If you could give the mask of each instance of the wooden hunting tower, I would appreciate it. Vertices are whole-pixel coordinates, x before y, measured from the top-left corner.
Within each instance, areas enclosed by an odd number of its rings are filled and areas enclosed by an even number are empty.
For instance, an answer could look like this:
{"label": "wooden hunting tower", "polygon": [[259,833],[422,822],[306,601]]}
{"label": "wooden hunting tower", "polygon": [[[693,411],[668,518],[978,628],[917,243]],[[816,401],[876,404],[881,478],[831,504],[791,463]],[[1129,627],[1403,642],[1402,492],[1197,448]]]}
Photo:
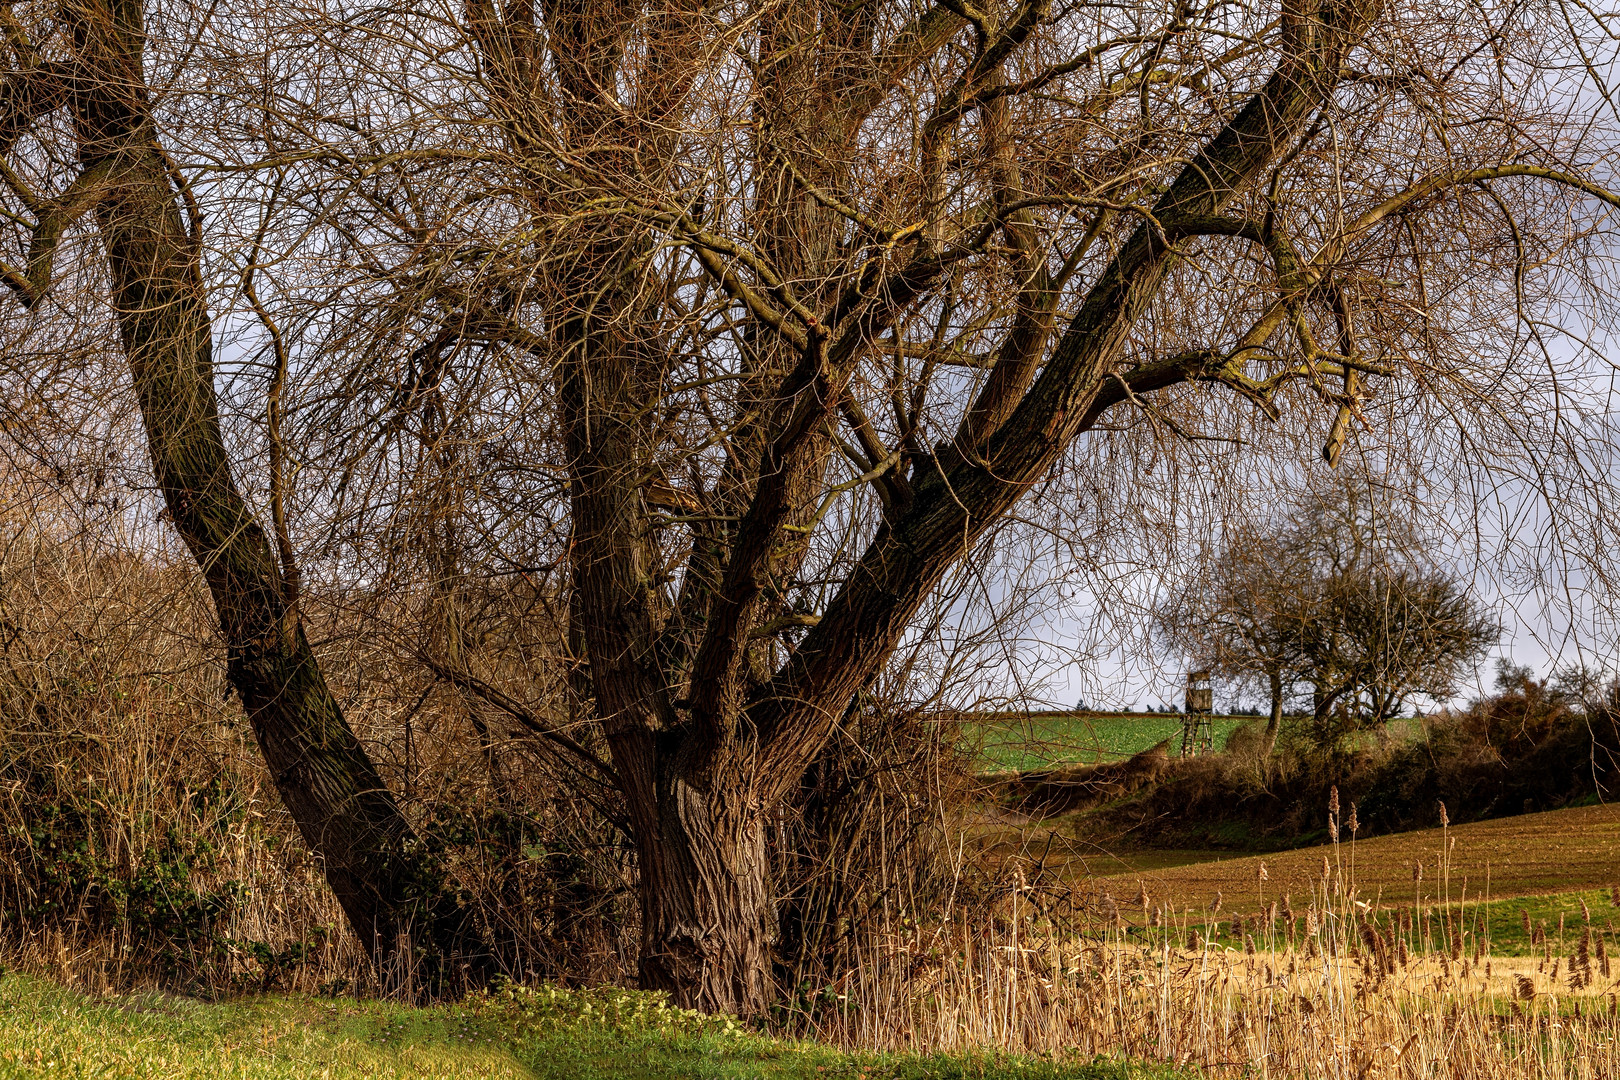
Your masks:
{"label": "wooden hunting tower", "polygon": [[1213,744],[1213,730],[1211,718],[1213,699],[1210,671],[1196,671],[1188,674],[1185,695],[1185,715],[1181,753],[1183,757],[1195,756],[1211,751]]}

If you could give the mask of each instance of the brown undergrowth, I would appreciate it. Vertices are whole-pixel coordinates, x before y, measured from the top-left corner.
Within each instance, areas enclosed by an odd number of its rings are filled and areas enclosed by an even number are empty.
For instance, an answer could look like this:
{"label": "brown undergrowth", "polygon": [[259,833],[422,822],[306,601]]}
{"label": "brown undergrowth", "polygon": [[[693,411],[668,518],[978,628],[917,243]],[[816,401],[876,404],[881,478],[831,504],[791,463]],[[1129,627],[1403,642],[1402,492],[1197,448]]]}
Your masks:
{"label": "brown undergrowth", "polygon": [[[1590,912],[1562,938],[1568,949],[1525,958],[1493,956],[1483,890],[1460,903],[1385,900],[1360,888],[1345,844],[1328,856],[1302,890],[1283,898],[1258,870],[1250,887],[1266,899],[1234,920],[1218,901],[1192,907],[1173,895],[1113,895],[1102,886],[1059,888],[1014,880],[991,910],[960,911],[931,928],[916,927],[869,946],[820,1010],[800,1018],[807,1031],[842,1044],[935,1050],[980,1046],[1081,1057],[1105,1053],[1196,1066],[1216,1076],[1493,1078],[1524,1077],[1594,1078],[1620,1076],[1620,941]],[[1453,898],[1451,837],[1445,837],[1437,872]]]}
{"label": "brown undergrowth", "polygon": [[[190,563],[127,536],[94,531],[70,505],[32,498],[0,512],[0,964],[94,991],[156,988],[210,997],[277,990],[422,997],[413,955],[386,971],[373,970],[282,805],[238,701],[230,695],[208,597]],[[517,981],[569,985],[634,984],[638,942],[634,867],[614,790],[586,784],[511,712],[515,708],[589,741],[591,728],[571,721],[589,708],[572,693],[553,596],[514,587],[429,596],[339,596],[310,585],[304,600],[311,636],[345,712],[415,827],[431,882],[471,911],[500,972]],[[777,974],[783,1000],[803,1002],[821,993],[875,928],[914,918],[962,891],[961,849],[951,847],[948,802],[964,800],[965,766],[951,757],[956,740],[921,708],[880,708],[869,699],[841,725],[769,835],[779,901]],[[422,654],[446,655],[450,623],[473,678],[461,686],[438,676]]]}
{"label": "brown undergrowth", "polygon": [[[230,696],[207,596],[189,563],[97,531],[41,500],[0,515],[0,965],[51,975],[70,985],[97,991],[153,987],[209,996],[276,990],[419,995],[413,956],[385,972],[373,970],[275,792],[239,703]],[[622,848],[603,818],[551,780],[549,760],[473,700],[410,664],[397,644],[414,611],[393,611],[392,638],[330,599],[309,598],[311,631],[344,709],[412,819],[432,882],[471,909],[499,969],[515,978],[581,983],[622,980],[633,960],[635,925],[626,919],[628,874]],[[515,648],[510,611],[522,597],[486,597],[476,614]],[[544,694],[508,681],[506,687],[545,708]]]}

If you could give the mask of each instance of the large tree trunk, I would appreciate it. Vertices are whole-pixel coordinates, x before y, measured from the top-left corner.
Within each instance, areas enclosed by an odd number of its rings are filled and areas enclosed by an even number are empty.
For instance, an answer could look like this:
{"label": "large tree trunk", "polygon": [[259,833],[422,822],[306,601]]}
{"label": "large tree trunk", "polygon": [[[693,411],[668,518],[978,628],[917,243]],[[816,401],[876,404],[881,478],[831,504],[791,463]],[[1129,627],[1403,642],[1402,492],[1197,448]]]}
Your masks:
{"label": "large tree trunk", "polygon": [[150,112],[141,64],[142,29],[138,4],[87,3],[68,6],[81,73],[71,101],[82,170],[106,178],[95,210],[112,277],[117,322],[139,401],[154,470],[174,524],[207,579],[226,644],[229,682],[238,691],[276,787],[365,948],[378,960],[389,959],[414,923],[418,945],[436,945],[442,955],[458,940],[453,914],[420,879],[405,847],[412,830],[338,707],[306,639],[297,611],[286,602],[281,571],[271,546],[235,484],[221,431],[213,383],[210,322],[200,273],[198,237],[188,234]]}
{"label": "large tree trunk", "polygon": [[660,780],[658,796],[659,827],[655,842],[638,845],[643,876],[658,886],[643,893],[643,941],[639,970],[643,987],[669,991],[676,1000],[697,1003],[711,1011],[754,1016],[769,1006],[770,947],[774,938],[774,905],[770,889],[763,823],[755,801],[725,785],[705,791],[673,774]]}
{"label": "large tree trunk", "polygon": [[[773,267],[762,292],[737,286],[737,300],[755,314],[739,344],[760,375],[726,440],[726,470],[716,496],[700,508],[676,611],[661,588],[669,573],[651,507],[660,478],[658,421],[647,405],[664,393],[668,342],[644,284],[644,253],[664,241],[650,224],[579,217],[578,236],[559,236],[549,334],[557,347],[558,405],[570,467],[571,636],[584,644],[598,716],[639,855],[643,980],[687,1006],[752,1014],[766,1006],[772,919],[762,820],[795,787],[853,696],[874,677],[930,591],[987,528],[1049,471],[1067,445],[1105,409],[1129,335],[1179,256],[1166,229],[1218,215],[1297,139],[1338,80],[1345,57],[1364,32],[1377,0],[1339,0],[1287,13],[1279,70],[1156,202],[1153,219],[1120,250],[1055,345],[1050,339],[1057,306],[1038,239],[1016,215],[1004,230],[1022,255],[1020,316],[958,444],[908,451],[916,467],[908,480],[846,394],[857,365],[894,319],[949,271],[932,237],[921,232],[908,260],[872,262],[850,282],[831,272],[846,226],[823,205],[838,184],[840,150],[858,137],[859,83],[873,65],[866,8],[787,7],[760,22],[758,146],[748,249]],[[678,148],[667,122],[690,84],[685,54],[702,45],[698,4],[669,4],[653,16],[625,0],[545,7],[549,48],[582,185],[649,184]],[[840,449],[883,486],[886,521],[790,662],[775,669],[770,629],[803,553],[802,524],[815,514],[841,409],[860,445]],[[528,54],[534,8],[477,0],[468,9],[515,150],[552,121],[535,117]],[[980,59],[952,94],[968,95],[1046,18],[1046,4],[1023,4]],[[930,198],[945,199],[946,129],[930,125],[921,142]],[[946,5],[919,21],[909,39],[939,49],[962,24]],[[998,196],[1015,203],[1024,186],[1011,143],[1001,136]],[[854,81],[826,75],[811,50],[843,40]],[[691,247],[713,278],[731,282],[734,255],[704,241]],[[697,236],[704,211],[666,212],[656,229]],[[634,36],[643,51],[633,73],[622,65]],[[897,70],[912,61],[883,57],[877,67]],[[807,182],[790,159],[816,163]]]}
{"label": "large tree trunk", "polygon": [[575,620],[589,660],[592,688],[630,819],[637,855],[641,934],[640,978],[644,988],[667,990],[678,1005],[741,1015],[755,1015],[767,1007],[772,913],[762,822],[757,801],[749,798],[744,767],[716,768],[696,744],[682,746],[668,689],[656,683],[644,649],[655,637],[656,594],[650,585],[652,553],[645,549],[639,492],[625,463],[635,460],[636,429],[622,421],[639,395],[637,344],[586,330],[588,316],[573,329],[589,362],[571,360],[560,397],[566,411],[574,470],[573,525]]}

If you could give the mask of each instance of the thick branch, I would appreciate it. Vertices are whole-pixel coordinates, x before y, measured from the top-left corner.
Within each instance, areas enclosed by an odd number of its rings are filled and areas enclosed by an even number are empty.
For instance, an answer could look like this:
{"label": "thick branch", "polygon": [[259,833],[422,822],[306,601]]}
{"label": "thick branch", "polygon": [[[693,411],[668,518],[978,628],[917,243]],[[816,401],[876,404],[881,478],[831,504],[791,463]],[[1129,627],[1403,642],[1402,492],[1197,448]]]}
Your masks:
{"label": "thick branch", "polygon": [[[1082,428],[1108,371],[1117,361],[1129,329],[1155,295],[1172,262],[1172,251],[1150,226],[1140,227],[1099,279],[1028,393],[984,448],[983,463],[941,457],[941,469],[918,484],[917,504],[892,527],[881,529],[840,591],[777,680],[750,709],[761,731],[763,772],[781,793],[817,749],[853,694],[875,674],[909,619],[945,570],[969,549],[981,532],[1045,472]],[[1183,171],[1154,207],[1154,216],[1169,227],[1181,219],[1215,215],[1291,145],[1335,85],[1341,64],[1377,15],[1377,6],[1350,1],[1324,7],[1320,22],[1287,28],[1282,45],[1284,61],[1265,86]]]}

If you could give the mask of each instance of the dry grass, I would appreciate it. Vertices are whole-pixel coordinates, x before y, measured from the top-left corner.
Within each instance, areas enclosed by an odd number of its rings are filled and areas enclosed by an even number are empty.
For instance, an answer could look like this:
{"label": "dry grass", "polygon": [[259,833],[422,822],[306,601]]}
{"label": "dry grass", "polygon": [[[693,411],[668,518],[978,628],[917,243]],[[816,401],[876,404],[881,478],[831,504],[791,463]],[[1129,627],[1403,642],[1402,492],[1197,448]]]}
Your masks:
{"label": "dry grass", "polygon": [[[275,791],[238,700],[228,692],[211,603],[190,561],[110,536],[94,535],[47,500],[5,505],[4,472],[0,469],[0,965],[43,974],[91,992],[156,987],[207,996],[263,990],[376,992],[383,989]],[[499,965],[513,976],[587,982],[622,980],[635,929],[625,918],[623,857],[604,828],[589,834],[546,760],[447,686],[436,685],[330,598],[310,597],[312,631],[335,693],[430,850],[441,849],[444,880],[472,906]],[[410,980],[392,979],[386,988],[409,995]]]}
{"label": "dry grass", "polygon": [[[1459,1078],[1557,1077],[1566,1080],[1620,1076],[1620,939],[1593,903],[1556,931],[1533,927],[1535,955],[1506,957],[1493,954],[1486,898],[1473,885],[1462,902],[1462,874],[1517,853],[1515,879],[1536,889],[1559,883],[1548,860],[1574,860],[1588,877],[1607,874],[1606,846],[1620,815],[1598,808],[1360,844],[1352,868],[1349,843],[1280,860],[1243,860],[1091,882],[1059,892],[1017,883],[989,915],[958,917],[931,931],[916,929],[871,946],[821,1010],[808,1018],[819,1036],[848,1044],[946,1051],[976,1045],[1077,1056],[1114,1054],[1201,1068],[1216,1076]],[[1409,852],[1426,853],[1425,884],[1414,893]],[[1261,879],[1261,861],[1283,866]],[[1468,842],[1483,837],[1487,847],[1473,852]]]}
{"label": "dry grass", "polygon": [[336,978],[357,982],[368,967],[330,891],[285,814],[238,707],[228,699],[206,600],[194,573],[131,555],[100,555],[72,541],[72,530],[37,516],[23,523],[7,515],[0,522],[0,771],[0,965],[44,973],[95,993],[135,985],[219,991],[261,985],[311,990]]}

